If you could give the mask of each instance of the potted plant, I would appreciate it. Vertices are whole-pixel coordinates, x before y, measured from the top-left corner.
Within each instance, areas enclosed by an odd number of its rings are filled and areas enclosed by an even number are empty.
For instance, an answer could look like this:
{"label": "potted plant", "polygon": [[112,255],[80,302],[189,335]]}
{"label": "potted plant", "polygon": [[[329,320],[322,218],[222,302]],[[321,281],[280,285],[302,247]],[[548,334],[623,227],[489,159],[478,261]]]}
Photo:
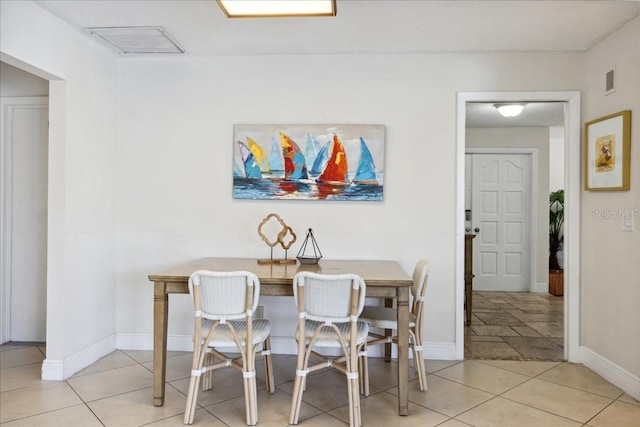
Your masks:
{"label": "potted plant", "polygon": [[549,226],[549,292],[554,295],[559,296],[563,295],[563,270],[558,261],[558,252],[563,248],[564,200],[564,190],[561,189],[550,193],[549,212],[550,225]]}

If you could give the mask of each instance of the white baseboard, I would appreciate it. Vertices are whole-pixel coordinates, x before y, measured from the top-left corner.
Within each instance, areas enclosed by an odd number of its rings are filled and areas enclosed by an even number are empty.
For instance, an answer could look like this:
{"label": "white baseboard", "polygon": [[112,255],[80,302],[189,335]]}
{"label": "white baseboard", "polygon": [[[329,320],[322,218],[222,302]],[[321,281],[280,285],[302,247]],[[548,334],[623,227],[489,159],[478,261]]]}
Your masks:
{"label": "white baseboard", "polygon": [[456,354],[456,344],[452,342],[427,342],[423,344],[423,354],[425,359],[434,360],[459,360]]}
{"label": "white baseboard", "polygon": [[153,334],[117,334],[117,349],[124,350],[153,350]]}
{"label": "white baseboard", "polygon": [[[123,350],[153,350],[153,334],[118,334],[117,341],[117,348]],[[193,340],[191,335],[181,335],[171,334],[167,336],[167,351],[193,351]],[[272,351],[276,354],[297,354],[297,349],[295,341],[290,337],[282,337],[272,336],[271,341]]]}
{"label": "white baseboard", "polygon": [[531,291],[533,293],[548,293],[549,291],[549,284],[547,283],[535,283],[532,288]]}
{"label": "white baseboard", "polygon": [[[455,343],[441,342],[429,342],[423,344],[423,355],[425,359],[442,360],[456,360]],[[296,343],[292,337],[271,337],[272,351],[276,354],[296,354],[297,350]],[[384,357],[384,346],[380,345],[376,345],[368,348],[367,353],[369,357]],[[392,348],[392,358],[397,358],[397,348],[394,344]],[[409,357],[412,358],[412,353],[410,350]]]}
{"label": "white baseboard", "polygon": [[54,360],[47,358],[43,361],[42,368],[42,380],[62,381],[68,378],[77,372],[94,363],[103,357],[116,350],[116,336],[112,335],[93,345],[63,360]]}
{"label": "white baseboard", "polygon": [[[117,334],[117,348],[123,350],[153,350],[153,334]],[[193,351],[193,339],[191,335],[185,335],[169,334],[167,337],[167,351]]]}
{"label": "white baseboard", "polygon": [[276,336],[272,336],[271,339],[272,354],[286,354],[293,355],[297,354],[297,346],[296,342],[292,337]]}
{"label": "white baseboard", "polygon": [[609,360],[599,355],[586,347],[579,347],[582,354],[582,363],[587,367],[628,394],[635,399],[640,401],[640,377],[636,376]]}
{"label": "white baseboard", "polygon": [[[153,350],[153,334],[118,334],[117,339],[117,348],[123,350]],[[423,352],[425,359],[446,360],[456,360],[455,343],[443,342],[429,342],[423,344]],[[297,347],[293,337],[275,336],[271,336],[271,342],[272,352],[275,354],[297,354]],[[167,340],[167,351],[192,351],[194,346],[191,335],[168,335]],[[382,346],[375,346],[370,348],[368,353],[370,357],[384,357],[384,351]],[[397,351],[394,345],[393,350],[392,357],[397,357]]]}

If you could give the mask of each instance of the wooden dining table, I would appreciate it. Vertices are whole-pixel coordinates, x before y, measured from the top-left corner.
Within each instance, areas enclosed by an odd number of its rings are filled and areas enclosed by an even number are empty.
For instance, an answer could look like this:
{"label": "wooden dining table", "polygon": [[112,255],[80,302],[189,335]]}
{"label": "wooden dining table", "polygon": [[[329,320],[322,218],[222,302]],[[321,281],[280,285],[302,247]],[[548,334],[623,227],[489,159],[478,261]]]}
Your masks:
{"label": "wooden dining table", "polygon": [[[316,265],[290,264],[270,264],[258,263],[258,259],[244,258],[200,258],[148,276],[149,280],[154,283],[154,337],[153,360],[153,402],[155,406],[163,406],[165,391],[168,313],[169,294],[188,294],[188,278],[195,270],[234,271],[250,271],[257,275],[261,285],[260,294],[267,296],[293,296],[293,278],[298,271],[310,271],[326,274],[335,274],[352,273],[360,275],[366,283],[366,296],[384,299],[388,305],[395,299],[397,308],[398,334],[398,407],[399,415],[408,415],[408,370],[409,340],[409,298],[412,279],[396,261],[382,260],[322,260]],[[390,347],[386,347],[385,358],[390,359]]]}

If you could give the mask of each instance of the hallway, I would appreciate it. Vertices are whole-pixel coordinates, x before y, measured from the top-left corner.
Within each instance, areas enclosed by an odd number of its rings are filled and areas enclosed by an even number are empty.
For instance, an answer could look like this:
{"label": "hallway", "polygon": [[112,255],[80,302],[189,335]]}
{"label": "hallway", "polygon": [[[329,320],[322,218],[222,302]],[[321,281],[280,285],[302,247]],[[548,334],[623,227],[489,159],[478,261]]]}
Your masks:
{"label": "hallway", "polygon": [[564,298],[541,293],[497,292],[484,292],[474,291],[473,296],[473,308],[471,326],[465,326],[465,359],[521,360],[526,361],[562,361],[564,352],[563,324]]}

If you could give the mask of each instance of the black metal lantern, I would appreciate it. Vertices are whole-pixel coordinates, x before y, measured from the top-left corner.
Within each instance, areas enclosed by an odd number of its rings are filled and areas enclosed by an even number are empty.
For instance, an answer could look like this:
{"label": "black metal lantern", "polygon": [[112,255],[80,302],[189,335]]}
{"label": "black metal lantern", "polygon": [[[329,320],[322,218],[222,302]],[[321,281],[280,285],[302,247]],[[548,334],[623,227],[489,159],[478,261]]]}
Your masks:
{"label": "black metal lantern", "polygon": [[297,260],[302,264],[317,264],[322,257],[321,252],[314,237],[313,232],[311,228],[309,228],[305,239],[297,255]]}

